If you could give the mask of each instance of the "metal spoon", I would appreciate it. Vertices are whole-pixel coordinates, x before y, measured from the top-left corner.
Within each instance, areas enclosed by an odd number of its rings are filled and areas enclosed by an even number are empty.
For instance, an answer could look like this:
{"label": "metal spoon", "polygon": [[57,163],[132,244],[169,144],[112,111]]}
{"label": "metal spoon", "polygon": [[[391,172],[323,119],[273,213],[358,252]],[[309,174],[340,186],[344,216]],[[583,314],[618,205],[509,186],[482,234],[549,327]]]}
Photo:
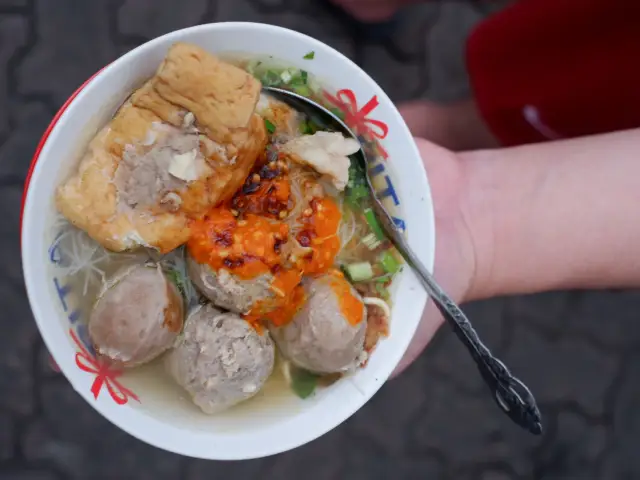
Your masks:
{"label": "metal spoon", "polygon": [[[490,389],[497,404],[514,422],[530,432],[537,435],[542,433],[541,415],[532,394],[525,384],[511,374],[503,362],[493,356],[490,351],[483,343],[460,307],[441,289],[427,269],[417,257],[395,225],[391,217],[377,197],[370,178],[366,155],[363,148],[354,155],[366,173],[367,183],[372,195],[373,209],[385,233],[398,251],[420,279],[425,289],[458,337],[467,348],[478,368],[486,384]],[[341,132],[358,140],[358,138],[342,120],[321,105],[296,93],[273,87],[263,87],[264,91],[308,116],[311,121],[328,130]]]}

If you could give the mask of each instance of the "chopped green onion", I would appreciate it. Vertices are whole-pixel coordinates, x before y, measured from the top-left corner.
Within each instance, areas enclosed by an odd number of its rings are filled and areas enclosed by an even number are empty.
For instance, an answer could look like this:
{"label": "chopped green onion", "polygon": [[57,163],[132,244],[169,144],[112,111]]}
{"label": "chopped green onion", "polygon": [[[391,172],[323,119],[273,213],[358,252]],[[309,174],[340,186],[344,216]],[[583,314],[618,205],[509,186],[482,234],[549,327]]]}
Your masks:
{"label": "chopped green onion", "polygon": [[284,70],[280,75],[281,78],[284,83],[287,84],[290,82],[293,77],[289,71],[288,70]]}
{"label": "chopped green onion", "polygon": [[267,70],[263,76],[262,75],[261,82],[266,86],[277,86],[281,84],[282,80],[280,74],[272,70]]}
{"label": "chopped green onion", "polygon": [[292,368],[291,375],[291,389],[302,399],[307,399],[314,391],[318,382],[319,376],[305,370],[297,368]]}
{"label": "chopped green onion", "polygon": [[299,129],[302,134],[311,135],[321,129],[313,122],[314,121],[309,120],[308,121],[302,122],[299,127]]}
{"label": "chopped green onion", "polygon": [[267,119],[265,117],[264,122],[265,126],[268,132],[272,134],[275,132],[276,128],[276,126],[271,122]]}
{"label": "chopped green onion", "polygon": [[307,85],[294,85],[292,88],[295,93],[304,97],[309,97],[313,94],[312,93],[310,89]]}
{"label": "chopped green onion", "polygon": [[306,85],[309,75],[305,70],[298,70],[292,69],[288,71],[291,75],[291,85]]}
{"label": "chopped green onion", "polygon": [[311,127],[308,122],[301,122],[299,126],[299,129],[300,133],[307,135],[308,135],[313,133],[311,129]]}
{"label": "chopped green onion", "polygon": [[363,213],[368,225],[379,240],[384,240],[385,236],[384,232],[375,214],[371,208],[366,208]]}
{"label": "chopped green onion", "polygon": [[362,240],[369,250],[374,250],[379,247],[382,243],[376,236],[374,233],[371,233],[366,236]]}
{"label": "chopped green onion", "polygon": [[390,274],[394,274],[398,272],[401,268],[401,264],[395,256],[391,250],[386,250],[380,255],[379,260],[380,264],[385,272]]}
{"label": "chopped green onion", "polygon": [[349,278],[352,282],[359,282],[371,280],[373,278],[374,274],[372,266],[369,262],[359,262],[357,263],[349,264],[344,267],[346,273]]}
{"label": "chopped green onion", "polygon": [[315,51],[311,51],[306,54],[305,54],[303,58],[307,60],[311,60],[314,59],[315,55]]}

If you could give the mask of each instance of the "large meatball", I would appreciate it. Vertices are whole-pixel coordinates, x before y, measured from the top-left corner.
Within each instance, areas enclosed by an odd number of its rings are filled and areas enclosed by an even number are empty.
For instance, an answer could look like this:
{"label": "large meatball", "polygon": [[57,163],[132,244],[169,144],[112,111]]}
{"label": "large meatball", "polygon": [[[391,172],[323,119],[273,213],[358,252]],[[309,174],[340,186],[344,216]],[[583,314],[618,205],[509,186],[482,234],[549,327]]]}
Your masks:
{"label": "large meatball", "polygon": [[356,367],[361,361],[363,354],[366,329],[366,309],[359,294],[344,278],[333,275],[327,275],[305,282],[304,286],[308,297],[307,301],[291,322],[283,327],[272,327],[270,332],[284,356],[297,366],[321,374],[343,372]]}
{"label": "large meatball", "polygon": [[178,290],[166,277],[158,265],[137,265],[120,270],[112,277],[106,281],[90,315],[88,327],[89,335],[98,355],[119,367],[131,367],[140,365],[152,360],[168,349],[172,345],[182,328],[184,319],[183,300]]}
{"label": "large meatball", "polygon": [[274,277],[270,274],[261,275],[253,279],[245,280],[238,278],[224,269],[214,272],[209,265],[197,263],[189,254],[187,262],[189,275],[192,281],[205,297],[218,307],[240,314],[246,313],[259,301],[275,296],[269,287]]}
{"label": "large meatball", "polygon": [[226,409],[255,395],[262,387],[273,371],[275,352],[274,346],[268,333],[259,334],[252,326],[235,314],[221,313],[209,304],[199,307],[190,314],[186,322],[183,334],[166,358],[167,369],[176,382],[190,394],[195,404],[208,414],[216,413]]}

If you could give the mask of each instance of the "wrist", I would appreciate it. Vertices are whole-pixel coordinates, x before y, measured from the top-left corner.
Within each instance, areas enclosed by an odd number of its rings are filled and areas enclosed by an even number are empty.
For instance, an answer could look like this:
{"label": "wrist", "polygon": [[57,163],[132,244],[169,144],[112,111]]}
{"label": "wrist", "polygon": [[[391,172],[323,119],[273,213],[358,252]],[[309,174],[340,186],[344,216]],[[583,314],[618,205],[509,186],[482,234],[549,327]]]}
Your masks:
{"label": "wrist", "polygon": [[499,193],[495,191],[496,187],[491,180],[493,176],[491,171],[494,167],[493,162],[493,151],[488,151],[467,152],[458,154],[460,164],[464,179],[464,195],[461,200],[461,210],[467,226],[474,259],[469,287],[465,295],[464,301],[473,301],[491,297],[496,295],[493,272],[495,268],[495,251],[498,225],[494,214]]}
{"label": "wrist", "polygon": [[500,295],[523,294],[557,289],[634,287],[640,284],[640,224],[634,220],[639,199],[636,180],[640,175],[640,165],[635,157],[640,140],[640,130],[570,140],[505,149],[462,153],[458,155],[465,178],[465,193],[462,205],[474,247],[475,266],[471,284],[466,299],[473,300]]}

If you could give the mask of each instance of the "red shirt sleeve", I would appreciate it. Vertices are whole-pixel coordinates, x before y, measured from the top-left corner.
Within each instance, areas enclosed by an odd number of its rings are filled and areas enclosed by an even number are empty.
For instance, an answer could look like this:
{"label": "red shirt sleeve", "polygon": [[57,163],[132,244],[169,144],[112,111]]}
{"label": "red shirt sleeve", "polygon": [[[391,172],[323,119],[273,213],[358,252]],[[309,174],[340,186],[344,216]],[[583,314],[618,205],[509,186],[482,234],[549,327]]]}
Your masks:
{"label": "red shirt sleeve", "polygon": [[493,133],[506,145],[512,145],[579,136],[640,127],[640,0],[520,0],[511,6],[480,24],[470,35],[467,45],[467,62],[471,83],[480,111]]}

